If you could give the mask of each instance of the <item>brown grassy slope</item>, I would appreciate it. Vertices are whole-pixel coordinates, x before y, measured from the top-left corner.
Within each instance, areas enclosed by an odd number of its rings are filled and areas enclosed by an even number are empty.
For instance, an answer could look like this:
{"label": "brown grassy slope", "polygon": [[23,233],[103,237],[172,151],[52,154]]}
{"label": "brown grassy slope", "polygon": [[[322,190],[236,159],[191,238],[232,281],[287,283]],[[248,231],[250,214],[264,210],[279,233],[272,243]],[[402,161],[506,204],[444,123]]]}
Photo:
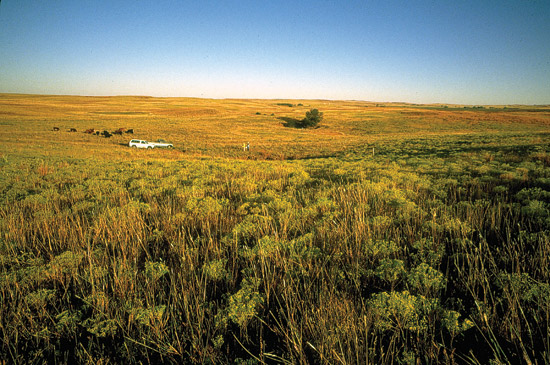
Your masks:
{"label": "brown grassy slope", "polygon": [[[233,157],[243,157],[241,146],[245,142],[251,142],[253,158],[294,158],[331,155],[355,146],[368,144],[377,141],[419,137],[429,134],[451,134],[497,132],[505,126],[507,131],[546,131],[550,123],[550,109],[542,107],[487,108],[481,109],[388,103],[383,104],[355,101],[299,100],[258,100],[178,98],[162,98],[135,96],[98,97],[0,94],[0,137],[4,153],[41,155],[60,154],[74,157],[103,156],[109,158],[132,157],[144,151],[131,151],[125,147],[131,138],[153,140],[163,138],[174,143],[176,151],[154,151],[154,157],[179,158],[182,154]],[[319,128],[304,130],[289,127],[293,120],[300,120],[310,108],[317,108],[324,113],[324,119]],[[122,128],[134,128],[135,135],[114,136],[110,139],[84,134],[84,129],[111,130]],[[68,133],[69,128],[76,128],[78,133]],[[52,127],[60,127],[60,132],[54,132]]]}

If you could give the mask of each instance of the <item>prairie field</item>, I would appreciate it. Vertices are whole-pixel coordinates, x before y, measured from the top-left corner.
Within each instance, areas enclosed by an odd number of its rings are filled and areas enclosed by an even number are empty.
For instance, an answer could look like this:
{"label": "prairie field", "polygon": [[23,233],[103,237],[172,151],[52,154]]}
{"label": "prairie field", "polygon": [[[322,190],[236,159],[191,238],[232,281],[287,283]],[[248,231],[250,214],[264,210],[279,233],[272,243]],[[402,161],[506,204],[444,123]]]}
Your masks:
{"label": "prairie field", "polygon": [[[550,106],[470,106],[316,100],[255,100],[139,97],[94,97],[0,94],[0,363],[93,363],[336,364],[486,364],[548,364],[550,357]],[[135,150],[127,146],[133,138],[153,141],[162,138],[175,144],[173,149]],[[325,114],[318,128],[302,129],[293,127],[313,107]],[[134,131],[108,138],[83,131],[114,131],[122,127]],[[248,141],[251,151],[242,151]]]}

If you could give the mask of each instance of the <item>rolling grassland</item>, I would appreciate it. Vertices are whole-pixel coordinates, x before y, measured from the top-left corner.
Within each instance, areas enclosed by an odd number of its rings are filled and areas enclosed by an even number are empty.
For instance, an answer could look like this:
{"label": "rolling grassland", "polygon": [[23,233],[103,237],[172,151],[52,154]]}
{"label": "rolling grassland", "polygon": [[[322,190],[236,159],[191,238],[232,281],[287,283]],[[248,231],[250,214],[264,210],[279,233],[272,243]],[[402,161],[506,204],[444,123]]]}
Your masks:
{"label": "rolling grassland", "polygon": [[[550,107],[427,105],[314,100],[219,100],[183,98],[46,96],[0,94],[0,360],[9,363],[259,363],[308,364],[479,363],[550,364]],[[130,138],[171,141],[175,149],[135,150],[126,146]],[[313,107],[325,113],[317,129],[298,129],[291,126]],[[83,133],[90,130],[134,129],[134,133],[106,137]],[[251,151],[242,151],[245,142],[250,142]]]}

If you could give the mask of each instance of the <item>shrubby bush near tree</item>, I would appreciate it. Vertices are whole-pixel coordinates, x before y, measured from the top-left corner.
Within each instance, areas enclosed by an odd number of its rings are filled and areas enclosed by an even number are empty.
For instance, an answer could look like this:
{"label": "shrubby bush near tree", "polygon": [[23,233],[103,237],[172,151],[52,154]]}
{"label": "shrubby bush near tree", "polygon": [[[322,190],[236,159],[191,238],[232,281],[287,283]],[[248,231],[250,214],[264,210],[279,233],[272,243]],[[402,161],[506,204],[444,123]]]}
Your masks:
{"label": "shrubby bush near tree", "polygon": [[306,114],[305,118],[300,121],[297,126],[301,128],[310,128],[315,127],[322,121],[323,117],[323,113],[321,111],[320,113],[318,109],[311,109],[310,111],[306,112]]}

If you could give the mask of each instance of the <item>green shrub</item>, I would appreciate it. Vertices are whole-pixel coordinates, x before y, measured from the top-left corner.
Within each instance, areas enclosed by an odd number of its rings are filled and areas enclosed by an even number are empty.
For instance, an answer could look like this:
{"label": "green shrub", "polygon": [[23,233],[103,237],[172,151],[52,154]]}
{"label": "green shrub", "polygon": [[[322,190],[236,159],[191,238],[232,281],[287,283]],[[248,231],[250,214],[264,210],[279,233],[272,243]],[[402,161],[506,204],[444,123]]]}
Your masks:
{"label": "green shrub", "polygon": [[318,109],[311,109],[310,111],[306,112],[306,114],[305,118],[298,123],[298,127],[305,128],[315,127],[322,121],[323,117],[323,113],[321,111],[320,113]]}

